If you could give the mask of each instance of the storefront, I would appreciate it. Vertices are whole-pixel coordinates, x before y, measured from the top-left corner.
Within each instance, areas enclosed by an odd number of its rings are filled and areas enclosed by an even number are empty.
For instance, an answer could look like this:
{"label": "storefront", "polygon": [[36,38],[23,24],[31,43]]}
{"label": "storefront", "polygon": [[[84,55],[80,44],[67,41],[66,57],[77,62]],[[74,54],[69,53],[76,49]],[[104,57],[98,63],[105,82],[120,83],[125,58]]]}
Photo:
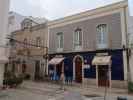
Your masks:
{"label": "storefront", "polygon": [[111,87],[111,64],[112,66],[111,56],[95,56],[92,62],[92,65],[95,65],[96,69],[96,83],[98,87],[100,86]]}
{"label": "storefront", "polygon": [[[108,72],[109,74],[109,79],[107,85],[111,87],[112,82],[111,81],[111,80],[118,81],[124,81],[124,73],[123,56],[123,51],[122,49],[118,49],[116,50],[102,50],[98,51],[82,52],[66,53],[56,54],[52,54],[50,55],[50,59],[51,59],[58,55],[58,56],[61,55],[66,59],[63,60],[64,66],[64,73],[65,77],[68,76],[73,79],[74,82],[79,83],[84,83],[86,79],[87,80],[93,80],[95,85],[100,86],[105,86],[105,82],[102,82],[101,79],[106,77],[101,77],[104,75],[102,74],[107,75]],[[107,54],[108,56],[104,58],[105,57],[101,58],[104,60],[104,59],[106,60],[102,62],[103,64],[100,63],[99,67],[96,67],[97,64],[92,64],[93,61],[98,54]],[[90,67],[85,67],[85,65],[87,65]],[[92,82],[87,83],[88,84]],[[99,78],[99,82],[98,80]]]}
{"label": "storefront", "polygon": [[63,62],[65,58],[63,57],[56,57],[52,58],[49,62],[49,71],[50,79],[53,80],[60,80],[62,74],[64,74],[64,62]]}

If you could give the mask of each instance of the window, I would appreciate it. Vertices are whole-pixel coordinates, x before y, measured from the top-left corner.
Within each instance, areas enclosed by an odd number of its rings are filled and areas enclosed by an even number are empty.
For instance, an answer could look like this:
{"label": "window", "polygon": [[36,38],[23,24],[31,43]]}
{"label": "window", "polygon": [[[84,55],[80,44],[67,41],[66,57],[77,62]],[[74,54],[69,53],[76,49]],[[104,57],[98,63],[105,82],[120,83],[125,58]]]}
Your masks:
{"label": "window", "polygon": [[23,61],[22,68],[22,73],[26,73],[27,69],[27,66],[25,61]]}
{"label": "window", "polygon": [[80,50],[82,46],[82,30],[79,28],[77,28],[74,33],[74,47],[76,50]]}
{"label": "window", "polygon": [[57,51],[62,51],[63,49],[63,33],[61,32],[59,33],[57,33]]}
{"label": "window", "polygon": [[24,42],[24,48],[27,48],[27,39],[25,37]]}
{"label": "window", "polygon": [[13,25],[15,22],[15,16],[10,16],[9,19],[9,25]]}
{"label": "window", "polygon": [[28,19],[25,19],[21,24],[21,28],[24,29],[26,29],[32,27],[32,21]]}
{"label": "window", "polygon": [[107,26],[106,24],[101,24],[96,27],[97,33],[97,48],[100,49],[107,48],[108,46],[108,39]]}
{"label": "window", "polygon": [[38,37],[36,39],[36,44],[38,47],[41,46],[41,39],[42,38]]}

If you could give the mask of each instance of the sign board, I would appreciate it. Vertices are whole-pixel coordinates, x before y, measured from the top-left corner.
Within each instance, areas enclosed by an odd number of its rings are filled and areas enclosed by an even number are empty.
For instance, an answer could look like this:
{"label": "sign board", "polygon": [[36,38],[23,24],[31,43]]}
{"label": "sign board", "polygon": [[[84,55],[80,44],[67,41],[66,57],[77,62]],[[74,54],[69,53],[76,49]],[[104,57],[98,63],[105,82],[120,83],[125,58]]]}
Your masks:
{"label": "sign board", "polygon": [[96,53],[97,56],[108,56],[110,54],[106,53]]}
{"label": "sign board", "polygon": [[129,14],[131,16],[133,16],[133,0],[128,0],[128,2]]}
{"label": "sign board", "polygon": [[84,68],[86,68],[90,69],[90,65],[88,64],[84,64]]}

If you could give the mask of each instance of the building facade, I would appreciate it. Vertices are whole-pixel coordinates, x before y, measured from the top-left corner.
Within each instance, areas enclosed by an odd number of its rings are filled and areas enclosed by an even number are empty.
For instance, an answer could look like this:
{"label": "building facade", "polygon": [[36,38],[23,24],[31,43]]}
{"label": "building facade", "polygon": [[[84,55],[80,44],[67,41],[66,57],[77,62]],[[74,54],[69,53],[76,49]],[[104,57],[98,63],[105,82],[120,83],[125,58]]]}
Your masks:
{"label": "building facade", "polygon": [[[64,63],[64,72],[65,76],[70,78],[74,80],[74,82],[86,84],[92,84],[98,86],[103,86],[107,85],[110,87],[126,87],[127,83],[127,61],[126,57],[127,57],[125,48],[127,47],[127,14],[126,10],[128,6],[127,1],[123,1],[118,3],[110,5],[100,8],[88,11],[78,14],[70,16],[64,18],[49,22],[48,24],[49,32],[49,50],[50,60],[53,59],[58,58],[58,56],[62,56],[64,60],[60,63]],[[58,64],[57,67],[56,71],[61,71],[62,70],[58,70]],[[52,66],[51,62],[49,66]],[[99,61],[99,56],[101,57]],[[101,64],[102,60],[104,60],[103,63],[102,62]],[[108,59],[107,61],[105,60]],[[94,60],[94,65],[93,63]]]}
{"label": "building facade", "polygon": [[32,26],[34,26],[38,24],[44,23],[48,20],[44,18],[33,17],[31,16],[24,16],[18,13],[11,11],[9,12],[8,23],[8,33],[11,33],[17,30],[21,30],[23,26],[24,26],[26,25],[22,25],[23,21],[29,20],[27,21],[31,20],[32,22]]}
{"label": "building facade", "polygon": [[34,80],[34,79],[38,79],[43,77],[47,72],[47,60],[45,56],[47,52],[47,34],[48,32],[47,23],[39,24],[33,24],[36,23],[32,20],[27,18],[22,21],[22,26],[21,30],[16,31],[12,32],[12,37],[15,41],[16,40],[13,44],[10,53],[10,59],[9,63],[12,63],[11,65],[9,64],[9,68],[12,68],[9,70],[11,70],[17,74],[22,74],[26,77],[29,77]]}
{"label": "building facade", "polygon": [[17,30],[20,30],[21,28],[21,22],[27,17],[25,16],[24,16],[15,12],[11,12],[13,11],[9,12],[8,23],[8,31],[9,33],[13,32]]}
{"label": "building facade", "polygon": [[[48,21],[41,24],[34,25],[36,21],[30,20],[32,19],[26,18],[22,23],[22,29],[18,31],[13,32],[13,38],[24,43],[16,43],[10,54],[13,58],[17,67],[13,68],[16,72],[27,73],[31,75],[31,79],[35,79],[41,76],[45,73],[50,74],[53,68],[56,75],[59,80],[63,72],[65,80],[69,79],[77,83],[81,83],[85,85],[107,86],[112,87],[127,87],[127,81],[129,81],[129,72],[132,82],[133,80],[132,60],[133,58],[131,49],[127,54],[127,49],[129,46],[129,30],[131,33],[132,19],[128,14],[128,5],[126,0],[114,4],[88,11],[77,14],[52,21]],[[39,45],[44,45],[44,48],[29,45],[24,45],[28,43]],[[47,54],[49,54],[49,65],[47,62]],[[44,49],[47,46],[48,52]]]}

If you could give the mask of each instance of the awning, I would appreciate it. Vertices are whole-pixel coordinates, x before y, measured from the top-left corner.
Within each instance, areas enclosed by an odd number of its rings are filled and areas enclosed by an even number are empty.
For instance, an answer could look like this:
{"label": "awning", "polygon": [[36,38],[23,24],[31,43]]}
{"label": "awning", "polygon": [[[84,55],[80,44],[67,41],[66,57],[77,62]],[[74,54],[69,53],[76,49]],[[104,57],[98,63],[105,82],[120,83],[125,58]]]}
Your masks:
{"label": "awning", "polygon": [[111,56],[95,56],[92,62],[92,65],[110,65],[111,63]]}
{"label": "awning", "polygon": [[60,63],[64,60],[64,57],[55,57],[49,61],[49,64],[54,65],[56,65]]}

